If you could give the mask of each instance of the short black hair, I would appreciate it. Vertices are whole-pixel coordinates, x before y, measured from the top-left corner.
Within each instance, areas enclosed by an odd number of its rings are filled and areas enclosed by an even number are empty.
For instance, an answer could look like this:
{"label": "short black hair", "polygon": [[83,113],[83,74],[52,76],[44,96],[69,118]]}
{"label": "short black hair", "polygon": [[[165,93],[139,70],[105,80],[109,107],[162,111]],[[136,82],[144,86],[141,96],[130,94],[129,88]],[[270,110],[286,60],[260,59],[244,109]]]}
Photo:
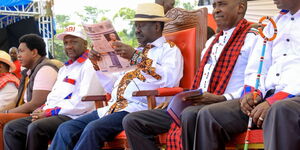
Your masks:
{"label": "short black hair", "polygon": [[46,56],[46,45],[42,37],[36,34],[25,34],[27,35],[23,35],[19,40],[19,43],[26,43],[27,47],[31,50],[36,49],[38,50],[38,54],[43,57],[44,56]]}

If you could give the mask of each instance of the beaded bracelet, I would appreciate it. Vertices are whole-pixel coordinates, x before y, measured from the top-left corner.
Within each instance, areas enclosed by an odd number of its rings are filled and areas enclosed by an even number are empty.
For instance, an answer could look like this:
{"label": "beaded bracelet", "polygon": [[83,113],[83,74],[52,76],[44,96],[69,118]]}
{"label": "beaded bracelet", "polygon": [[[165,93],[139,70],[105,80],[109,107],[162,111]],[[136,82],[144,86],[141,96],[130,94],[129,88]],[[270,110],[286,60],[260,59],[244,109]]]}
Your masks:
{"label": "beaded bracelet", "polygon": [[141,51],[136,50],[133,55],[130,62],[130,65],[134,65],[139,64],[142,60],[143,56]]}

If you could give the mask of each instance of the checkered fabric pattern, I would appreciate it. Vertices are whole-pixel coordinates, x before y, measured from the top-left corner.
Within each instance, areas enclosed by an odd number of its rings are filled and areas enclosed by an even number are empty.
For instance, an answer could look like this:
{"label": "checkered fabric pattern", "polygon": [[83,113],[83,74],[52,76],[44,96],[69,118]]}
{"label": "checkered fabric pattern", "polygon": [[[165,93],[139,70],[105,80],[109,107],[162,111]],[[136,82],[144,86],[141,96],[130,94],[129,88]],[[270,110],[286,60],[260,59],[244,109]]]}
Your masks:
{"label": "checkered fabric pattern", "polygon": [[179,127],[173,122],[171,125],[170,129],[168,133],[167,140],[167,148],[165,149],[170,150],[180,150],[184,149],[182,148],[181,131],[182,131],[181,127]]}
{"label": "checkered fabric pattern", "polygon": [[[208,89],[208,92],[218,95],[220,95],[224,93],[232,73],[236,62],[240,53],[241,48],[244,44],[244,41],[248,32],[251,28],[249,23],[246,19],[242,19],[238,24],[224,48],[213,72]],[[167,146],[167,150],[182,150],[181,131],[182,129],[173,122],[170,129],[168,133]],[[206,52],[200,65],[197,73],[194,80],[193,89],[198,89],[202,78],[204,67],[208,60],[211,54],[213,46],[217,42],[223,31],[221,31],[216,37]]]}
{"label": "checkered fabric pattern", "polygon": [[[223,94],[225,90],[230,78],[239,55],[241,49],[244,44],[244,41],[248,32],[251,29],[250,24],[246,19],[242,19],[238,24],[224,48],[213,72],[211,78],[210,83],[208,88],[208,92],[213,93],[219,95]],[[208,49],[204,56],[194,80],[193,89],[197,89],[199,86],[202,76],[205,64],[206,64],[211,54],[213,46],[219,39],[219,38],[223,32],[224,31],[221,31],[214,40]]]}

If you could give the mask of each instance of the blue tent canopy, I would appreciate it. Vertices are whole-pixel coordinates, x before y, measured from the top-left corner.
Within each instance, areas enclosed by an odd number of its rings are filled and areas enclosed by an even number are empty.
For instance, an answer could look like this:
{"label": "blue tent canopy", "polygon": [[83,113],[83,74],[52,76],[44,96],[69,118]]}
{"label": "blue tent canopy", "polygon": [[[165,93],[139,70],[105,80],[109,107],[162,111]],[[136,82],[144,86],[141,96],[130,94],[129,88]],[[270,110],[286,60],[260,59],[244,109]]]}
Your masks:
{"label": "blue tent canopy", "polygon": [[[47,10],[45,8],[46,4],[47,5],[46,1],[21,0],[0,0],[0,31],[2,31],[6,30],[8,34],[8,36],[16,35],[14,34],[9,34],[8,32],[16,32],[16,30],[10,28],[16,27],[21,24],[25,22],[27,22],[25,24],[29,26],[25,28],[24,29],[25,26],[20,27],[16,28],[20,30],[26,34],[25,32],[31,32],[31,30],[30,29],[31,27],[35,27],[34,29],[38,31],[36,32],[32,32],[33,33],[39,33],[47,42],[49,39],[50,43],[51,43],[51,39],[55,33],[55,23],[53,19],[52,15],[47,14]],[[48,49],[53,50],[53,46]],[[49,44],[50,46],[54,44],[52,43],[53,44]]]}
{"label": "blue tent canopy", "polygon": [[[0,28],[4,28],[9,25],[20,21],[24,19],[29,19],[27,18],[34,17],[42,15],[40,14],[41,10],[37,10],[35,3],[33,0],[0,0]],[[42,33],[52,30],[50,25],[50,21],[53,27],[53,29],[54,35],[55,33],[55,23],[51,21],[52,19],[48,18],[47,18],[43,20],[47,22],[48,23],[39,23],[37,20],[37,27],[41,29],[41,34],[45,36],[44,37],[48,38],[52,38],[53,32],[52,34],[46,33]],[[42,4],[38,4],[39,8],[40,9],[44,9],[43,6],[39,6]],[[48,24],[47,26],[45,25]]]}
{"label": "blue tent canopy", "polygon": [[12,6],[25,5],[33,1],[31,0],[0,0],[0,6],[11,7]]}
{"label": "blue tent canopy", "polygon": [[29,7],[29,4],[33,1],[31,0],[0,0],[0,18],[1,24],[0,28],[3,28],[10,24],[17,22],[25,18],[28,18],[28,16],[24,15],[19,15],[21,14],[20,12],[24,13],[25,12],[29,12],[33,11],[33,7]]}

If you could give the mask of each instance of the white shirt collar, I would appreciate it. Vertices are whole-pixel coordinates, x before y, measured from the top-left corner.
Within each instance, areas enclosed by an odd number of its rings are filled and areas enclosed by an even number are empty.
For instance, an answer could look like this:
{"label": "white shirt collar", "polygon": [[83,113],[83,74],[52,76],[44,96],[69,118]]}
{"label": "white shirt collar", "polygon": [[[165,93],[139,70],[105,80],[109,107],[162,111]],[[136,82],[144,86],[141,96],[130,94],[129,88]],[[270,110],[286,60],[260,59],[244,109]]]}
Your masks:
{"label": "white shirt collar", "polygon": [[226,30],[223,30],[223,34],[219,37],[219,39],[218,43],[221,44],[225,44],[223,45],[224,47],[226,43],[227,43],[231,36],[235,28],[236,27],[234,27],[230,29],[225,31]]}
{"label": "white shirt collar", "polygon": [[223,32],[223,36],[227,36],[228,34],[230,37],[236,27],[234,27],[230,29],[225,31],[225,29]]}
{"label": "white shirt collar", "polygon": [[157,39],[153,42],[152,43],[150,43],[156,47],[161,47],[164,45],[162,44],[166,42],[166,40],[164,36],[161,37]]}
{"label": "white shirt collar", "polygon": [[287,15],[291,17],[300,17],[300,10],[299,10],[294,14],[292,15],[290,12],[290,11],[285,15]]}

